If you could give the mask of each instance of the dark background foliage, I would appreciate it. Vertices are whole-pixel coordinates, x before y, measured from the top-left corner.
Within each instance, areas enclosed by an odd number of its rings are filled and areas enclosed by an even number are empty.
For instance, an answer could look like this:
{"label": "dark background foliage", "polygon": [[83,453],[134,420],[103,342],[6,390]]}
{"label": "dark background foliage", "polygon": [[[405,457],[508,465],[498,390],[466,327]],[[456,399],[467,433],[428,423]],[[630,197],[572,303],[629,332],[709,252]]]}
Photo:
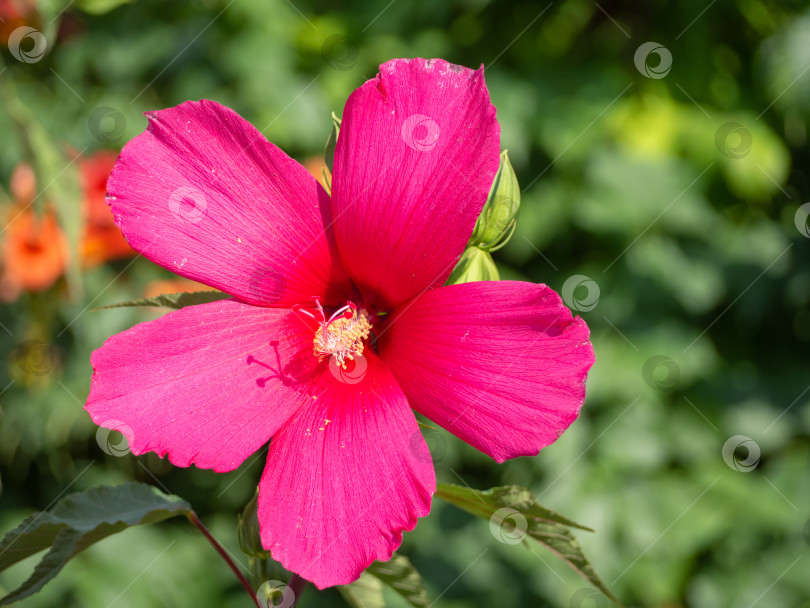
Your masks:
{"label": "dark background foliage", "polygon": [[[472,67],[485,63],[486,79],[524,195],[516,234],[496,258],[503,276],[550,284],[589,323],[597,355],[582,416],[558,442],[539,455],[498,465],[443,431],[427,431],[440,480],[480,488],[512,482],[530,487],[544,505],[598,530],[577,535],[598,572],[629,607],[810,606],[808,476],[810,417],[806,350],[810,336],[810,249],[807,129],[810,112],[810,14],[804,2],[755,0],[615,2],[389,1],[360,2],[211,0],[192,2],[85,0],[63,5],[39,4],[49,52],[38,62],[23,64],[1,49],[0,182],[5,188],[17,162],[37,154],[14,132],[8,99],[21,100],[52,142],[88,154],[103,148],[116,150],[146,127],[142,112],[205,97],[230,105],[299,161],[321,153],[335,111],[340,114],[346,97],[390,57],[435,56]],[[105,264],[41,293],[26,294],[0,308],[0,455],[2,532],[67,491],[137,478],[186,497],[236,555],[235,515],[250,498],[264,462],[260,454],[231,475],[175,468],[153,456],[107,455],[82,407],[90,383],[89,353],[111,335],[157,313],[128,309],[92,312],[93,307],[142,296],[146,283],[171,275],[143,259]],[[127,531],[80,556],[28,606],[245,606],[243,593],[223,565],[185,521]],[[548,551],[498,543],[482,522],[438,502],[401,549],[418,567],[437,606],[607,606]],[[28,574],[30,561],[0,577],[0,585],[10,590]],[[304,605],[340,605],[337,592],[309,592]],[[652,40],[671,54],[653,53],[636,66],[637,49]]]}

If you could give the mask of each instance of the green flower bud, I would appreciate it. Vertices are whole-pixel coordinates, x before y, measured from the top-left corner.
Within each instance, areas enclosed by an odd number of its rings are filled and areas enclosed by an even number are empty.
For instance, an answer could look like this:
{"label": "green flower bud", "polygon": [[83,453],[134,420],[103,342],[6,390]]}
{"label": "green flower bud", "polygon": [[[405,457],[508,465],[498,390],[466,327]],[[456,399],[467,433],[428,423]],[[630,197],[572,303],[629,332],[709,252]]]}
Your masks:
{"label": "green flower bud", "polygon": [[516,217],[520,204],[520,191],[516,176],[507,155],[507,151],[502,151],[500,158],[500,165],[492,185],[488,198],[478,219],[472,237],[467,245],[479,247],[485,251],[493,251],[503,246],[510,239],[516,224]]}
{"label": "green flower bud", "polygon": [[238,519],[237,535],[240,548],[244,553],[250,556],[262,559],[270,559],[270,552],[265,550],[261,542],[259,524],[257,512],[257,501],[258,495],[255,495],[250,502],[246,505]]}
{"label": "green flower bud", "polygon": [[499,274],[496,266],[489,252],[477,247],[469,247],[465,251],[446,283],[448,285],[468,282],[489,280],[494,281],[499,280]]}

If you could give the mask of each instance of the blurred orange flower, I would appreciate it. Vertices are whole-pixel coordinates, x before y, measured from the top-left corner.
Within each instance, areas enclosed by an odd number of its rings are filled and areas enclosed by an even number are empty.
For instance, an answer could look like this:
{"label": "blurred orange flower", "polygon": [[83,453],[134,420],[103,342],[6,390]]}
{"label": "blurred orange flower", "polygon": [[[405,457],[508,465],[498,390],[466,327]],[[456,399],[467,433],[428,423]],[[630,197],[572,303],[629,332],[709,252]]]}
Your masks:
{"label": "blurred orange flower", "polygon": [[[68,241],[50,208],[41,218],[29,209],[36,196],[36,179],[33,169],[26,163],[19,163],[12,173],[9,187],[14,204],[7,219],[11,220],[0,240],[0,301],[11,301],[16,299],[21,291],[41,291],[51,286],[66,269],[69,252]],[[105,201],[106,183],[117,156],[117,152],[101,151],[79,161],[82,192],[83,233],[79,252],[83,268],[91,268],[112,260],[134,256],[136,252],[129,246],[115,223],[111,212]]]}
{"label": "blurred orange flower", "polygon": [[104,199],[107,189],[107,182],[118,154],[109,150],[102,150],[80,161],[82,180],[82,186],[84,190],[84,211],[86,223],[84,237],[82,244],[82,262],[85,268],[91,268],[107,261],[130,257],[136,255],[116,225],[111,211]]}
{"label": "blurred orange flower", "polygon": [[86,223],[82,247],[82,260],[84,268],[90,268],[111,260],[125,258],[136,255],[116,225],[110,209],[105,202],[106,184],[117,156],[116,152],[104,150],[96,153],[80,161],[83,190],[83,204]]}
{"label": "blurred orange flower", "polygon": [[8,44],[9,37],[13,31],[19,27],[27,25],[37,27],[38,23],[35,4],[34,0],[0,0],[0,42],[4,45]]}
{"label": "blurred orange flower", "polygon": [[80,167],[86,216],[88,222],[99,225],[115,225],[111,210],[106,204],[105,198],[107,182],[118,154],[114,151],[102,150],[80,160]]}
{"label": "blurred orange flower", "polygon": [[48,211],[39,218],[32,210],[21,208],[14,208],[0,247],[0,258],[2,258],[2,278],[4,285],[3,292],[5,300],[22,290],[35,292],[47,289],[64,273],[68,259],[68,243],[52,212]]}

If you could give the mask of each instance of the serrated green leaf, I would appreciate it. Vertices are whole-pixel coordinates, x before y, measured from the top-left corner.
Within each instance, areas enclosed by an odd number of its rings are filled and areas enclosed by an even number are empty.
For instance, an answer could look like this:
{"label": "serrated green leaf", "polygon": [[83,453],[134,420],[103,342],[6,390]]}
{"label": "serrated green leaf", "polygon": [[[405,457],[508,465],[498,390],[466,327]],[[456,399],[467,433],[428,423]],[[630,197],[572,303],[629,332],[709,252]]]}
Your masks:
{"label": "serrated green leaf", "polygon": [[325,163],[329,170],[330,174],[333,170],[334,154],[339,133],[342,122],[342,119],[337,116],[333,111],[332,113],[332,128],[325,147],[324,158]]}
{"label": "serrated green leaf", "polygon": [[[486,491],[479,491],[451,484],[438,484],[436,495],[446,501],[481,518],[489,520],[491,529],[499,530],[502,536],[508,539],[509,545],[525,541],[524,536],[530,536],[545,546],[564,560],[578,573],[619,606],[620,602],[600,578],[585,557],[580,546],[569,529],[572,527],[590,531],[592,530],[537,504],[535,496],[527,489],[519,486],[505,486],[492,488]],[[525,519],[525,530],[515,528],[524,521],[516,518],[517,513]]]}
{"label": "serrated green leaf", "polygon": [[177,496],[164,494],[152,486],[135,482],[131,482],[118,486],[100,486],[68,495],[59,500],[50,511],[34,513],[6,535],[0,543],[0,571],[44,549],[50,547],[29,578],[18,588],[0,599],[0,605],[6,605],[20,600],[37,592],[62,569],[69,559],[99,541],[133,526],[159,522],[172,517],[191,513],[191,505]]}
{"label": "serrated green leaf", "polygon": [[376,561],[369,565],[358,580],[349,585],[339,587],[340,592],[349,603],[356,608],[385,608],[385,603],[383,593],[383,585],[388,586],[405,600],[412,608],[426,608],[430,605],[420,575],[407,557],[395,553],[389,561]]}
{"label": "serrated green leaf", "polygon": [[385,603],[383,595],[383,586],[382,581],[365,571],[361,575],[358,580],[348,585],[339,586],[338,590],[343,598],[354,608],[385,608]]}
{"label": "serrated green leaf", "polygon": [[198,292],[184,292],[169,294],[163,294],[149,298],[138,299],[95,308],[94,311],[124,307],[158,307],[174,309],[178,309],[189,306],[208,303],[230,298],[229,294],[218,291],[200,291]]}
{"label": "serrated green leaf", "polygon": [[415,608],[427,608],[429,604],[428,598],[422,582],[421,576],[406,556],[395,553],[387,562],[375,561],[367,568],[366,572],[374,576],[401,596],[411,606]]}

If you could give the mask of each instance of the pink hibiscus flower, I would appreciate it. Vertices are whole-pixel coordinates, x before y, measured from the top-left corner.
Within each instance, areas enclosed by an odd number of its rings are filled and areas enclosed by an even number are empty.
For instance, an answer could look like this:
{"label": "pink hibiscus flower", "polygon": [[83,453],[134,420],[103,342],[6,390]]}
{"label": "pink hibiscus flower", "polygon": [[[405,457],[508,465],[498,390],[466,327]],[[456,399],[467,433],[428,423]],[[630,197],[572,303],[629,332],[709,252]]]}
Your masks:
{"label": "pink hibiscus flower", "polygon": [[94,372],[86,408],[95,423],[112,428],[126,427],[132,453],[154,452],[177,464],[230,472],[270,440],[266,468],[259,484],[259,514],[262,542],[276,560],[321,588],[353,581],[375,559],[386,560],[430,507],[436,476],[412,408],[498,461],[535,453],[558,438],[575,419],[584,400],[586,375],[594,359],[587,328],[547,286],[511,281],[443,285],[464,250],[499,165],[499,129],[481,69],[475,71],[438,60],[390,60],[347,100],[335,155],[331,198],[310,174],[233,111],[208,100],[148,114],[150,128],[125,146],[108,181],[108,204],[131,246],[153,261],[185,277],[227,292],[233,299],[184,308],[110,338],[92,357]]}

